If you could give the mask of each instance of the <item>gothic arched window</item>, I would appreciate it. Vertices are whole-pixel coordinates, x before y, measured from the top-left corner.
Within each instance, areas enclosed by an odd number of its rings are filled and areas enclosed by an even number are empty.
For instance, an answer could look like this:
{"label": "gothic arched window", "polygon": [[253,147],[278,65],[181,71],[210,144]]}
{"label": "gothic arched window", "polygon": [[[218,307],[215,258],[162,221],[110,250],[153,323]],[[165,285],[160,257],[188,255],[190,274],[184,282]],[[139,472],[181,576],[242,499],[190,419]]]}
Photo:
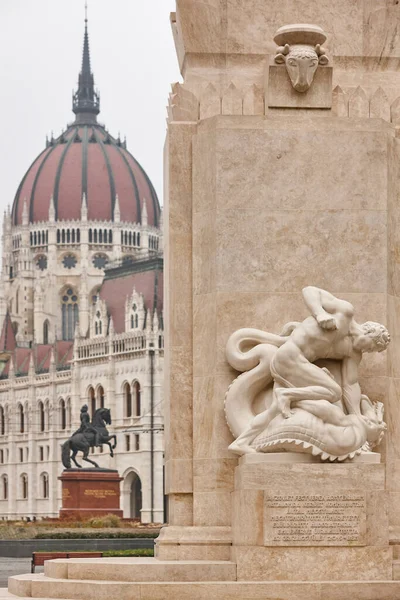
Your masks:
{"label": "gothic arched window", "polygon": [[65,341],[74,339],[74,335],[76,324],[78,321],[79,315],[78,298],[76,294],[72,288],[68,288],[62,297],[62,339]]}
{"label": "gothic arched window", "polygon": [[125,415],[127,417],[131,417],[132,415],[132,398],[131,389],[129,383],[127,383],[124,385]]}
{"label": "gothic arched window", "polygon": [[42,498],[46,499],[49,498],[49,477],[47,473],[42,473],[41,476],[41,492]]}
{"label": "gothic arched window", "polygon": [[62,399],[60,401],[60,421],[61,429],[64,430],[66,429],[67,417],[66,410],[66,406],[65,401],[66,400]]}
{"label": "gothic arched window", "polygon": [[8,479],[7,475],[3,475],[2,478],[2,498],[3,500],[7,500],[8,498]]}
{"label": "gothic arched window", "polygon": [[18,413],[19,421],[19,429],[20,433],[24,433],[25,429],[25,425],[24,410],[23,406],[20,404],[19,404],[17,409]]}
{"label": "gothic arched window", "polygon": [[39,421],[38,423],[39,427],[39,431],[41,432],[45,431],[45,415],[44,406],[42,401],[39,401],[38,406],[38,411]]}
{"label": "gothic arched window", "polygon": [[93,387],[90,387],[88,397],[89,395],[89,404],[91,412],[92,419],[96,410],[96,404],[95,393]]}
{"label": "gothic arched window", "polygon": [[134,402],[136,414],[135,416],[140,416],[141,414],[141,390],[140,385],[138,381],[134,381],[136,382],[133,385],[133,392]]}
{"label": "gothic arched window", "polygon": [[3,436],[5,435],[5,418],[4,409],[1,405],[0,408],[0,435]]}
{"label": "gothic arched window", "polygon": [[21,495],[22,499],[27,499],[28,497],[28,477],[26,474],[22,474],[21,477]]}
{"label": "gothic arched window", "polygon": [[71,402],[70,398],[68,398],[66,404],[66,415],[67,427],[70,427],[71,425]]}
{"label": "gothic arched window", "polygon": [[46,320],[43,325],[43,344],[46,344],[46,346],[49,342],[49,322],[50,321]]}
{"label": "gothic arched window", "polygon": [[98,400],[97,404],[99,407],[100,408],[104,408],[104,388],[101,386],[99,386],[97,392],[97,400]]}

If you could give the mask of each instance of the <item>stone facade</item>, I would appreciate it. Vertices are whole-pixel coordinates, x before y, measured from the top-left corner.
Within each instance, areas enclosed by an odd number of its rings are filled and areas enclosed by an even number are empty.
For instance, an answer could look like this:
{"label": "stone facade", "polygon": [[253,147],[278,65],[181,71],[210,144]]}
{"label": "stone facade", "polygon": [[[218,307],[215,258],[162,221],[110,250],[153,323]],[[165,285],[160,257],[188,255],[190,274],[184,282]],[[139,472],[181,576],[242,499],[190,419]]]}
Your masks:
{"label": "stone facade", "polygon": [[[0,514],[4,518],[57,516],[61,503],[61,485],[57,478],[62,473],[61,456],[61,445],[79,425],[80,407],[87,402],[90,412],[102,405],[110,407],[113,420],[110,430],[117,434],[118,444],[114,459],[96,450],[96,460],[104,467],[117,469],[124,479],[121,485],[121,504],[125,517],[141,517],[143,522],[163,522],[163,425],[162,402],[163,352],[163,330],[157,322],[150,323],[150,310],[146,328],[143,320],[138,328],[130,329],[131,295],[121,300],[121,310],[126,308],[128,328],[120,334],[110,330],[106,302],[98,300],[91,308],[88,322],[89,336],[81,337],[78,332],[69,349],[70,360],[63,365],[58,358],[60,344],[33,344],[29,350],[29,344],[22,339],[11,355],[8,373],[0,381],[0,416],[3,420],[0,430]],[[99,304],[104,306],[103,334],[95,334]],[[153,512],[151,508],[151,455],[154,459],[153,472]],[[48,348],[48,356],[39,364],[37,358],[43,348]],[[12,290],[14,283],[23,289],[24,279],[17,277],[9,286]],[[56,292],[65,287],[65,276],[61,276]],[[132,288],[132,293],[143,301],[143,295]],[[22,351],[29,357],[17,364]],[[17,315],[11,313],[3,320],[14,319]],[[154,408],[151,424],[151,401]]]}

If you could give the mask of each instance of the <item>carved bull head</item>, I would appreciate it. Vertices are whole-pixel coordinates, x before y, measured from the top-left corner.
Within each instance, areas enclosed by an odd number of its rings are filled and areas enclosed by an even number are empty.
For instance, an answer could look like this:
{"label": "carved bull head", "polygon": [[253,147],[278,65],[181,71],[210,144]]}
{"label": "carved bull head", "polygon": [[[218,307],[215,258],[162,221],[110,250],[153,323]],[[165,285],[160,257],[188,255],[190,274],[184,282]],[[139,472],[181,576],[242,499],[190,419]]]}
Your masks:
{"label": "carved bull head", "polygon": [[293,87],[297,92],[304,93],[309,89],[313,81],[318,65],[326,65],[329,61],[325,49],[318,44],[314,47],[309,45],[299,44],[292,45],[287,44],[278,48],[275,58],[275,63],[280,64],[285,63],[287,71]]}

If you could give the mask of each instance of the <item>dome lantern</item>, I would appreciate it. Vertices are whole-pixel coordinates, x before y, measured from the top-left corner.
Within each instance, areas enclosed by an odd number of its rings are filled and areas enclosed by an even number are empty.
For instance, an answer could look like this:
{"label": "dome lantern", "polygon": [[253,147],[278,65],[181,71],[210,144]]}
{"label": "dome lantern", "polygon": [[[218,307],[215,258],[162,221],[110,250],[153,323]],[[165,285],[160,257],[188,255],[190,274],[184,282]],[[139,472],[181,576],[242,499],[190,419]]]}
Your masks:
{"label": "dome lantern", "polygon": [[76,116],[76,123],[97,123],[97,115],[100,113],[100,94],[95,90],[94,83],[94,77],[91,71],[89,41],[88,29],[87,25],[88,21],[86,11],[85,22],[85,27],[83,51],[82,62],[82,67],[79,76],[78,90],[73,96],[73,111]]}

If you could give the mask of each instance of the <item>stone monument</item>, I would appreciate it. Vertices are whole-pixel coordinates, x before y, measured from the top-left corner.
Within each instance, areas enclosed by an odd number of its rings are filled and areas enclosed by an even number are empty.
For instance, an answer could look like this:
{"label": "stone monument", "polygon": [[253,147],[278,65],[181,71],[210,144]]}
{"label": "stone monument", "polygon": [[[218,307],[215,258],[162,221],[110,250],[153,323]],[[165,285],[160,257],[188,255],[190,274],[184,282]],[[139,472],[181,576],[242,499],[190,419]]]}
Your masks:
{"label": "stone monument", "polygon": [[156,544],[156,559],[104,560],[89,567],[73,560],[48,563],[44,579],[12,578],[9,590],[22,596],[49,597],[57,584],[57,597],[96,598],[105,579],[115,595],[129,592],[131,598],[279,598],[283,600],[397,600],[400,596],[400,494],[399,343],[397,316],[400,306],[400,139],[400,6],[393,0],[346,0],[310,2],[292,0],[178,0],[171,24],[184,83],[172,86],[165,153],[165,330],[166,492],[168,496],[168,526],[163,528]]}
{"label": "stone monument", "polygon": [[[99,408],[95,412],[91,423],[87,404],[81,408],[80,427],[64,444],[62,448],[62,461],[65,468],[60,478],[62,485],[62,507],[60,511],[60,518],[77,519],[114,514],[122,518],[123,512],[120,508],[120,483],[122,479],[116,470],[100,468],[94,460],[89,458],[90,448],[101,447],[105,444],[109,445],[110,457],[114,456],[113,450],[116,446],[116,434],[109,435],[106,425],[111,424],[111,414],[108,408]],[[84,468],[77,462],[76,457],[79,451],[83,453],[83,460],[92,464],[94,468]],[[77,467],[71,469],[71,460]]]}

